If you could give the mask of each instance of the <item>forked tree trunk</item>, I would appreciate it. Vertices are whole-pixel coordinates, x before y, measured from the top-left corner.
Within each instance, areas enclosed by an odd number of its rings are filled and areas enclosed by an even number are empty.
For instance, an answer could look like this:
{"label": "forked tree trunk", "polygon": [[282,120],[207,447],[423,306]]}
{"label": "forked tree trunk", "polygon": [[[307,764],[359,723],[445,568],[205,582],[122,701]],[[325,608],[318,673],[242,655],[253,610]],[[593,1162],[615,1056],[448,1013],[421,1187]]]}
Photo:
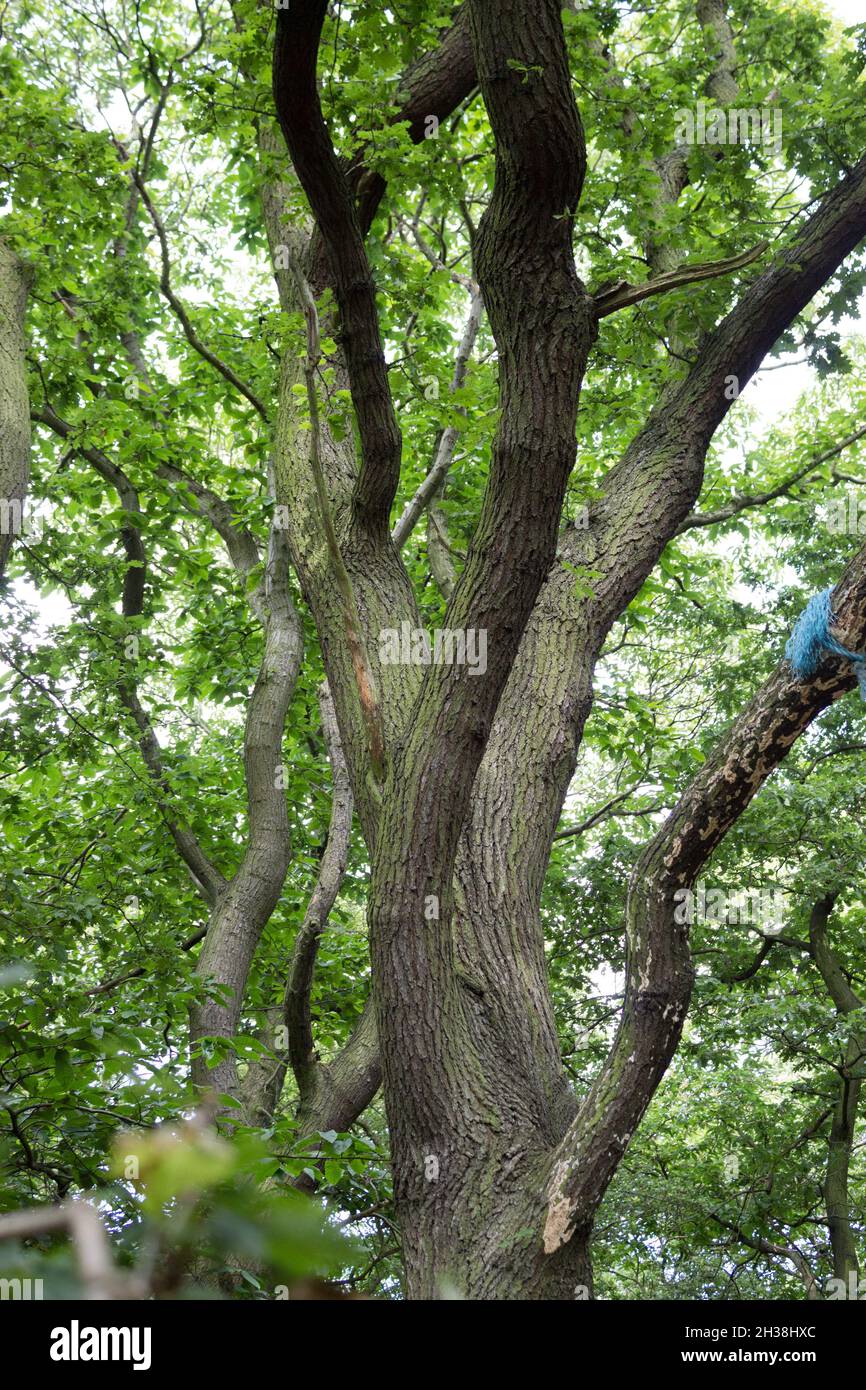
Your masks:
{"label": "forked tree trunk", "polygon": [[[778,337],[866,232],[866,159],[839,184],[703,343],[690,372],[671,384],[589,506],[589,526],[557,536],[565,485],[573,462],[577,395],[596,329],[596,308],[575,274],[570,227],[586,164],[582,133],[572,95],[558,3],[470,0],[446,40],[449,82],[436,77],[436,55],[422,65],[423,109],[432,110],[437,81],[452,103],[480,84],[496,143],[496,187],[472,248],[500,364],[500,416],[487,488],[467,562],[449,600],[444,626],[487,630],[489,666],[482,680],[453,669],[377,665],[377,636],[383,629],[418,623],[414,594],[386,527],[398,476],[399,446],[362,237],[385,185],[354,168],[357,205],[333,153],[319,104],[315,65],[325,2],[311,0],[277,12],[274,97],[286,144],[317,224],[305,265],[316,290],[334,288],[345,362],[336,382],[353,390],[360,440],[360,465],[323,430],[324,464],[339,539],[366,635],[384,730],[389,775],[376,786],[335,584],[317,520],[304,434],[291,396],[298,365],[285,357],[275,453],[279,500],[286,502],[291,555],[316,622],[356,803],[373,864],[368,903],[375,1010],[348,1048],[351,1064],[332,1101],[342,1123],[369,1100],[379,1074],[371,1056],[374,1031],[378,1039],[409,1297],[575,1299],[591,1294],[588,1234],[603,1194],[676,1048],[692,988],[687,939],[673,921],[674,893],[691,883],[720,839],[810,720],[852,684],[850,674],[824,670],[805,687],[783,667],[755,697],[640,859],[627,907],[628,983],[622,1022],[607,1062],[579,1109],[563,1074],[545,965],[540,902],[544,872],[591,702],[593,668],[604,640],[696,503],[710,440],[731,406],[726,381],[747,382]],[[863,637],[866,563],[860,558],[839,588],[841,632],[858,649]],[[272,251],[285,237],[276,189],[263,201]],[[322,1129],[329,1102],[324,1076],[303,1108]],[[575,598],[573,568],[595,570],[593,593]],[[404,86],[410,135],[417,124],[411,71]],[[706,0],[701,23],[717,22],[721,7]]]}

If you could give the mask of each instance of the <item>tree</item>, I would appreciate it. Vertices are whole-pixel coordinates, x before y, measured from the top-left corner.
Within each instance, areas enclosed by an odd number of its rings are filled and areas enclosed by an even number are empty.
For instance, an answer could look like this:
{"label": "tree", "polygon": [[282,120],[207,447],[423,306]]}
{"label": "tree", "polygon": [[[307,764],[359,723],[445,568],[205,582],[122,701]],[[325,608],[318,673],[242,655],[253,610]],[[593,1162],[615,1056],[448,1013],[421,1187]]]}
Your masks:
{"label": "tree", "polygon": [[26,496],[29,465],[30,426],[25,367],[23,325],[27,291],[27,272],[19,259],[5,242],[0,242],[0,303],[3,315],[4,333],[0,349],[0,407],[2,423],[2,443],[0,455],[0,495],[4,500],[4,512],[0,534],[0,576],[3,571],[14,535],[23,529],[22,503]]}
{"label": "tree", "polygon": [[[18,558],[39,585],[61,587],[75,615],[53,649],[24,625],[8,642],[29,795],[37,791],[50,728],[63,740],[43,775],[74,776],[76,812],[57,875],[50,816],[27,869],[88,924],[78,960],[118,1039],[136,1026],[129,984],[146,998],[147,1037],[122,1045],[155,1059],[167,979],[188,1013],[192,1083],[220,1095],[224,1128],[272,1130],[297,1090],[297,1139],[333,1142],[371,1106],[381,1083],[407,1296],[572,1299],[592,1292],[590,1245],[598,1208],[680,1044],[695,973],[679,902],[797,740],[857,682],[852,664],[829,653],[807,680],[784,661],[719,698],[702,764],[672,766],[643,847],[625,866],[625,990],[617,1030],[589,1085],[573,1089],[565,1067],[541,902],[564,807],[587,790],[575,776],[604,646],[617,625],[638,624],[658,569],[689,583],[681,537],[718,531],[815,482],[838,486],[837,460],[865,436],[856,416],[826,401],[814,447],[699,510],[708,454],[768,354],[797,345],[840,380],[848,366],[833,326],[862,289],[866,204],[860,49],[806,5],[789,25],[775,8],[670,2],[651,16],[601,4],[574,11],[545,0],[469,0],[457,10],[418,0],[400,17],[300,0],[271,11],[238,0],[231,7],[95,6],[56,20],[61,65],[54,92],[38,76],[39,40],[27,10],[18,54],[7,52],[10,207],[1,244],[37,270],[30,321],[30,413],[39,430],[33,491],[62,505],[66,519]],[[847,549],[815,566],[833,587],[834,635],[852,652],[866,647],[866,553]],[[337,899],[366,913],[371,989],[363,1000],[363,955],[335,970],[318,958]],[[43,962],[58,946],[24,888],[15,900],[16,955]],[[148,1125],[187,1092],[180,1055],[155,1080],[140,1120]],[[107,938],[118,911],[135,923],[144,876],[150,912],[135,964]],[[819,929],[810,953],[841,1012],[862,1007],[849,983],[843,1005],[833,955]],[[93,1175],[37,1158],[14,1102],[10,1135],[57,1183],[92,1183]],[[766,118],[742,136],[739,103],[783,116],[783,144],[768,143]],[[847,1091],[830,1149],[851,1154],[856,1096]],[[313,991],[330,980],[353,1002],[336,1002],[317,1037]],[[305,854],[319,869],[308,901],[293,878]],[[43,980],[45,1016],[67,1020],[53,980]],[[69,663],[83,652],[83,706],[71,697]],[[89,904],[77,890],[97,857],[101,890]],[[307,1188],[329,1174],[322,1154],[296,1175]],[[635,791],[611,799],[591,825],[629,809]],[[327,817],[320,787],[328,752],[333,792]],[[69,1020],[67,1059],[89,1028]],[[12,1057],[32,1046],[22,1017]],[[266,245],[279,303],[263,282]],[[845,1188],[841,1161],[826,1186]]]}

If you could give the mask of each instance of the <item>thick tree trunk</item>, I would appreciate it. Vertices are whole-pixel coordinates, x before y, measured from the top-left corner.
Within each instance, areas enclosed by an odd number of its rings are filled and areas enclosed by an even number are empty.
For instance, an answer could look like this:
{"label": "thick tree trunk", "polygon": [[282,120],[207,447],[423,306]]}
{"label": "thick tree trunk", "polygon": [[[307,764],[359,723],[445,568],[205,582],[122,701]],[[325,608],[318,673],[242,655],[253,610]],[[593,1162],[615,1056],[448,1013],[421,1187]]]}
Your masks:
{"label": "thick tree trunk", "polygon": [[[475,65],[497,143],[497,187],[472,249],[500,359],[501,414],[488,489],[467,563],[448,604],[447,626],[487,628],[490,662],[483,681],[410,665],[378,666],[377,633],[417,619],[414,594],[380,517],[394,483],[393,440],[385,408],[370,416],[382,379],[360,413],[361,467],[325,434],[326,474],[342,550],[366,633],[381,706],[389,774],[384,790],[374,788],[337,588],[321,539],[303,432],[298,430],[291,391],[298,365],[285,357],[276,453],[280,500],[288,502],[291,552],[317,624],[362,826],[373,860],[369,913],[376,1013],[410,1297],[580,1297],[591,1287],[586,1245],[593,1214],[677,1044],[692,984],[687,940],[672,924],[672,898],[718,842],[704,833],[711,815],[721,836],[805,724],[844,687],[832,682],[803,692],[782,675],[736,725],[739,742],[720,748],[715,778],[700,778],[641,861],[628,908],[630,984],[622,1023],[611,1057],[579,1114],[564,1078],[546,974],[539,908],[545,866],[591,703],[593,667],[607,633],[686,519],[700,491],[706,448],[730,406],[725,380],[748,381],[772,344],[866,230],[866,160],[856,166],[702,345],[693,369],[670,387],[589,507],[589,526],[565,532],[554,554],[562,490],[574,453],[574,414],[582,371],[595,331],[592,303],[574,276],[569,219],[583,177],[582,137],[571,95],[557,6],[469,1]],[[315,0],[278,22],[274,69],[276,109],[319,228],[307,272],[334,287],[341,321],[355,338],[345,352],[352,386],[352,353],[366,351],[365,372],[381,363],[380,343],[369,322],[370,287],[357,236],[368,227],[369,207],[349,205],[323,132],[313,76],[322,4]],[[575,599],[572,566],[597,570],[592,595]],[[281,239],[276,197],[264,203],[272,249]],[[712,28],[719,7],[706,0],[700,18]],[[364,1038],[365,1084],[375,1078]],[[769,755],[755,753],[764,736],[773,742]]]}
{"label": "thick tree trunk", "polygon": [[436,1156],[425,1156],[429,1173],[436,1171],[429,1158],[439,1158],[439,1178],[425,1177],[423,1163],[399,1195],[403,1226],[405,1288],[408,1299],[529,1300],[571,1301],[592,1298],[592,1274],[588,1232],[576,1233],[570,1242],[548,1257],[537,1236],[544,1217],[544,1182],[550,1155],[544,1147],[530,1147],[530,1136],[519,1130],[512,1135],[481,1126],[449,1137],[449,1152]]}

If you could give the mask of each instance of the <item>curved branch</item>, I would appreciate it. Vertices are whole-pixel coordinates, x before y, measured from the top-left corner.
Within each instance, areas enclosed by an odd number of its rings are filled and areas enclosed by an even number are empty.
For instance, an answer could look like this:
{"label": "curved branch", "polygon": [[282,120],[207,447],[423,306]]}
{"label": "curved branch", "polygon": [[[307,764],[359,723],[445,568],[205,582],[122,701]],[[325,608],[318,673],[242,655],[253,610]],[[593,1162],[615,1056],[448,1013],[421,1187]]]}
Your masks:
{"label": "curved branch", "polygon": [[[172,464],[161,464],[157,469],[158,476],[187,491],[195,502],[189,507],[195,514],[203,516],[212,526],[223,541],[235,571],[242,580],[246,580],[260,563],[261,558],[258,541],[253,533],[235,522],[231,506],[221,497],[184,470]],[[246,592],[247,601],[262,624],[267,620],[262,600],[262,586],[258,585],[250,592]]]}
{"label": "curved branch", "polygon": [[819,1288],[806,1258],[796,1247],[783,1245],[769,1241],[762,1237],[747,1235],[741,1227],[722,1218],[715,1213],[711,1213],[711,1218],[724,1228],[730,1231],[737,1241],[758,1253],[784,1259],[793,1264],[803,1281],[808,1300],[818,1300],[821,1296]]}
{"label": "curved branch", "polygon": [[374,284],[353,199],[346,176],[336,156],[321,109],[317,83],[318,48],[327,5],[326,0],[294,0],[288,9],[278,9],[273,61],[273,92],[277,114],[296,173],[306,194],[324,242],[340,320],[340,335],[360,439],[362,461],[354,498],[356,516],[373,534],[383,538],[399,480],[401,437],[393,405],[381,337]]}
{"label": "curved branch", "polygon": [[[279,900],[291,856],[288,811],[282,771],[283,729],[303,656],[303,629],[289,592],[289,543],[274,519],[270,529],[268,557],[262,593],[265,616],[265,646],[256,682],[248,704],[244,733],[244,762],[248,815],[248,837],[241,864],[216,903],[195,972],[204,984],[221,986],[219,997],[206,993],[190,1010],[193,1046],[210,1035],[229,1039],[237,1032],[248,975],[258,941]],[[195,1051],[192,1069],[195,1083],[219,1093],[232,1093],[237,1085],[236,1062],[230,1051],[211,1070],[204,1055]]]}
{"label": "curved branch", "polygon": [[746,509],[763,505],[789,493],[790,489],[825,463],[836,457],[866,435],[866,426],[863,426],[792,473],[773,489],[756,495],[735,497],[729,505],[713,512],[701,513],[692,513],[685,518],[677,530],[678,535],[692,528],[711,526],[730,519]]}
{"label": "curved branch", "polygon": [[622,281],[607,289],[597,292],[593,297],[597,317],[602,318],[652,296],[669,292],[687,285],[730,274],[749,265],[763,255],[770,243],[761,242],[750,250],[734,257],[715,262],[708,262],[697,265],[685,265],[658,275],[641,284],[635,285]]}
{"label": "curved branch", "polygon": [[[397,95],[403,101],[391,123],[406,123],[409,137],[417,145],[428,133],[428,120],[432,117],[441,122],[454,112],[477,89],[478,81],[470,31],[468,4],[464,3],[458,10],[450,28],[444,31],[437,47],[421,57],[408,68],[402,78]],[[362,148],[352,165],[349,176],[358,199],[358,217],[363,235],[369,230],[386,186],[383,176],[365,165],[366,150]]]}

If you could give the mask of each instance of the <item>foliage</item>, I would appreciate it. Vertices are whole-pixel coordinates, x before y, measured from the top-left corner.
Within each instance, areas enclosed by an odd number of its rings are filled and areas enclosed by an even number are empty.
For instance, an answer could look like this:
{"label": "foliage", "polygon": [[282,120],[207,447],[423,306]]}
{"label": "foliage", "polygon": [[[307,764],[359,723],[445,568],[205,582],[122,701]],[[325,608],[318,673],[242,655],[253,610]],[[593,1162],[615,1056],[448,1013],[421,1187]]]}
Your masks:
{"label": "foliage", "polygon": [[[31,466],[37,533],[21,539],[4,602],[0,807],[3,828],[0,1050],[0,1211],[90,1194],[103,1213],[121,1268],[160,1268],[159,1296],[271,1297],[277,1284],[322,1275],[385,1298],[401,1292],[384,1114],[378,1102],[352,1130],[300,1143],[290,1079],[272,1124],[260,1129],[241,1116],[223,1139],[191,1138],[187,1012],[202,991],[193,970],[207,912],[166,831],[167,812],[189,827],[229,877],[239,863],[246,833],[242,719],[262,656],[262,637],[235,569],[176,467],[226,500],[234,523],[264,543],[273,506],[267,483],[270,434],[250,402],[197,352],[160,287],[161,247],[129,173],[142,170],[168,239],[172,283],[200,337],[274,415],[280,357],[302,353],[301,318],[279,314],[260,211],[273,13],[246,0],[181,7],[168,0],[60,6],[25,0],[0,44],[0,230],[35,273],[27,328],[31,403],[69,422],[67,438],[37,422]],[[805,459],[825,454],[864,420],[866,350],[847,330],[866,278],[862,252],[819,295],[775,351],[809,361],[808,389],[784,416],[768,422],[747,395],[713,443],[700,511],[779,489],[778,497],[677,537],[615,628],[598,673],[595,703],[561,831],[602,813],[582,834],[556,840],[544,892],[545,937],[564,1058],[578,1092],[586,1091],[612,1036],[623,967],[622,910],[628,874],[642,846],[752,691],[769,674],[808,595],[834,581],[856,541],[827,527],[828,508],[866,483],[863,440],[790,484]],[[596,1241],[600,1291],[607,1298],[786,1298],[804,1293],[795,1268],[750,1246],[744,1236],[797,1246],[820,1282],[831,1272],[822,1198],[829,1118],[851,1021],[840,1022],[809,954],[777,944],[752,978],[734,984],[761,944],[752,925],[703,923],[694,932],[699,985],[684,1043],[605,1201]],[[461,431],[440,512],[459,569],[477,518],[497,409],[496,352],[483,323],[464,385],[448,389],[467,303],[471,233],[492,187],[493,151],[483,104],[475,98],[431,140],[412,145],[404,124],[387,124],[404,67],[447,25],[449,6],[405,0],[398,16],[365,0],[326,21],[322,96],[336,144],[388,178],[388,203],[369,245],[405,458],[395,517],[423,480],[443,429]],[[783,162],[762,148],[735,148],[722,166],[698,145],[689,158],[690,185],[657,231],[690,261],[719,260],[769,240],[773,256],[808,201],[832,186],[865,146],[864,26],[843,33],[819,3],[733,3],[745,108],[772,93],[785,114]],[[704,40],[686,2],[635,8],[607,0],[564,11],[572,70],[592,164],[575,236],[579,271],[588,285],[645,277],[637,212],[649,194],[646,156],[671,147],[676,109],[694,104],[708,66]],[[866,989],[866,902],[862,895],[865,714],[852,697],[829,710],[729,834],[710,866],[713,887],[784,893],[786,932],[802,938],[819,892],[840,891],[831,936],[851,983]],[[565,511],[575,523],[663,388],[683,370],[670,346],[718,321],[752,269],[606,317],[578,418],[578,456]],[[269,1052],[259,1035],[280,991],[327,840],[331,772],[316,697],[324,669],[315,626],[294,578],[306,652],[282,740],[293,861],[254,960],[239,1038],[210,1045],[234,1048],[243,1068]],[[368,861],[357,823],[346,873],[317,958],[312,1010],[319,1058],[333,1058],[359,1018],[370,987],[364,911]],[[144,610],[130,623],[119,613],[130,511],[83,451],[99,451],[127,474],[141,501],[133,517],[148,555]],[[48,1238],[25,1250],[0,1249],[6,1270],[47,1276],[58,1293],[76,1288],[75,1262],[63,1240]],[[120,690],[130,663],[163,750],[167,789],[154,786]],[[445,607],[419,526],[404,551],[425,624],[439,626]],[[866,1142],[861,1120],[850,1173],[852,1228],[866,1259]],[[132,335],[143,347],[148,379],[136,374],[122,345]],[[318,1181],[322,1209],[296,1199],[293,1182]],[[607,82],[608,42],[624,75],[619,88]],[[307,206],[294,188],[288,216],[303,224]],[[575,574],[576,594],[592,588],[593,572]],[[333,432],[353,427],[345,400]],[[137,1156],[141,1182],[123,1173]]]}

